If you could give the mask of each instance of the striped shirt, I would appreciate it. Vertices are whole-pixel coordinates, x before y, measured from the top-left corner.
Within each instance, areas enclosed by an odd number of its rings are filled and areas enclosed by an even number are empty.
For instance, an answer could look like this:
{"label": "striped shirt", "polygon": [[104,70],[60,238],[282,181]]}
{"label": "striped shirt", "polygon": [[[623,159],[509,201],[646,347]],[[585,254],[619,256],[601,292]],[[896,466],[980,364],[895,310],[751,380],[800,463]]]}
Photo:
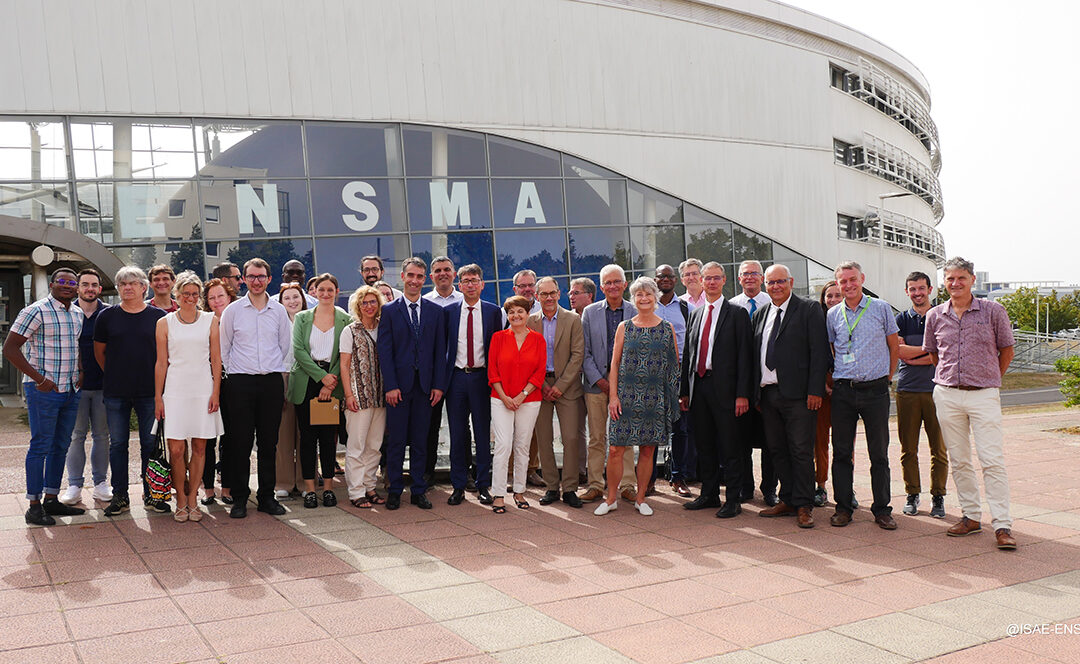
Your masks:
{"label": "striped shirt", "polygon": [[51,295],[28,306],[21,311],[9,331],[27,338],[25,354],[28,361],[34,369],[56,384],[58,393],[76,390],[80,372],[79,353],[79,338],[84,317],[80,308],[73,303],[67,309]]}

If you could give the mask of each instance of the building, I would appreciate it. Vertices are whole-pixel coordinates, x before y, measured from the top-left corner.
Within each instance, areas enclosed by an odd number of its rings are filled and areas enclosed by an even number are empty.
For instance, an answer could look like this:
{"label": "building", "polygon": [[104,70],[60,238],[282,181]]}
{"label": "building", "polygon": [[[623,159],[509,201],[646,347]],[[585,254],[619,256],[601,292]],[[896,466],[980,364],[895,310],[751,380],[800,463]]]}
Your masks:
{"label": "building", "polygon": [[856,259],[867,269],[867,289],[902,304],[903,277],[914,268],[934,275],[943,258],[939,144],[926,79],[906,58],[858,31],[771,0],[411,0],[168,2],[24,0],[5,4],[13,37],[0,45],[0,215],[63,227],[103,245],[122,261],[147,266],[160,261],[202,272],[221,260],[264,256],[275,268],[293,256],[307,263],[309,274],[328,271],[338,275],[346,292],[360,283],[357,259],[368,252],[383,256],[394,279],[402,257],[444,255],[483,266],[490,300],[506,297],[513,273],[524,266],[566,280],[617,261],[635,275],[690,256],[722,262],[731,276],[742,258],[789,264],[803,294],[826,281],[838,260]]}

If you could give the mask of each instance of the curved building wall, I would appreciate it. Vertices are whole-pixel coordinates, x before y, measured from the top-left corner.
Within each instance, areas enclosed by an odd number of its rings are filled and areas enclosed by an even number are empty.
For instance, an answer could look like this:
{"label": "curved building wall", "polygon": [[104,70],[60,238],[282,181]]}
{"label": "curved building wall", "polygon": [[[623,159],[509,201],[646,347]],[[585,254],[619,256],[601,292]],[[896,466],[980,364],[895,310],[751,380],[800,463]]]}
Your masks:
{"label": "curved building wall", "polygon": [[[13,65],[0,70],[0,114],[340,120],[419,123],[474,130],[518,139],[577,156],[768,236],[823,265],[861,255],[870,287],[901,303],[903,276],[913,268],[934,273],[934,256],[904,249],[885,224],[884,251],[877,246],[874,219],[901,216],[906,228],[932,229],[941,215],[915,195],[887,201],[888,211],[873,217],[881,193],[904,193],[905,186],[868,171],[868,163],[837,164],[835,140],[859,147],[871,137],[896,148],[908,172],[913,162],[936,174],[927,148],[904,126],[842,85],[834,88],[831,65],[856,74],[864,59],[928,108],[929,100],[923,76],[901,56],[864,35],[814,15],[773,2],[625,2],[464,0],[269,2],[72,3],[36,0],[7,4],[19,37],[0,44],[0,57]],[[838,231],[838,214],[861,221],[856,230]]]}

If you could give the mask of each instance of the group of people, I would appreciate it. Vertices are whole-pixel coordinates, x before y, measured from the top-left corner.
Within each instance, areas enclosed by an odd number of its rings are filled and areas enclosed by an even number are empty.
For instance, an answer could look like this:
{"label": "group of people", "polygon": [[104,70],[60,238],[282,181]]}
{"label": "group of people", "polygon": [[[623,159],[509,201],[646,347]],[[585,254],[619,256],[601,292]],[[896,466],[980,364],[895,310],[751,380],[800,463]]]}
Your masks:
{"label": "group of people", "polygon": [[[561,306],[559,280],[521,269],[502,307],[481,299],[485,277],[477,264],[458,267],[441,255],[429,267],[434,289],[422,295],[429,266],[417,256],[403,260],[400,292],[385,282],[379,256],[365,256],[359,266],[365,283],[349,297],[348,312],[337,306],[340,283],[328,273],[305,282],[304,265],[292,260],[283,267],[281,292],[271,296],[269,264],[255,257],[241,267],[223,262],[206,283],[190,272],[125,267],[115,277],[120,303],[107,308],[100,301],[100,275],[61,268],[51,275],[49,296],[22,310],[4,344],[3,355],[25,374],[32,443],[27,454],[28,524],[51,524],[55,515],[80,514],[86,433],[92,431],[93,498],[109,502],[104,514],[112,516],[128,510],[128,422],[134,410],[144,465],[155,448],[155,423],[164,423],[179,522],[203,518],[197,493],[204,486],[203,505],[216,501],[214,467],[221,467],[221,499],[242,519],[247,513],[251,450],[257,449],[257,510],[282,515],[279,499],[298,489],[305,507],[333,506],[336,444],[346,444],[345,477],[350,504],[399,509],[405,488],[404,457],[409,452],[410,504],[427,509],[443,412],[448,420],[452,490],[448,505],[460,505],[470,489],[496,513],[530,508],[526,485],[543,485],[540,504],[599,502],[594,514],[611,513],[623,498],[644,516],[654,512],[646,500],[657,481],[656,452],[670,443],[670,488],[685,499],[686,510],[717,509],[716,517],[733,518],[753,498],[753,448],[761,448],[762,517],[794,516],[798,527],[814,527],[813,508],[826,505],[830,447],[835,527],[848,526],[858,505],[853,491],[853,451],[858,420],[864,421],[873,496],[870,510],[881,529],[894,530],[888,458],[890,386],[900,367],[896,395],[908,513],[916,515],[921,503],[917,460],[920,426],[926,429],[931,449],[931,516],[944,517],[943,497],[950,459],[964,518],[948,530],[950,536],[980,532],[980,499],[971,461],[973,431],[999,548],[1014,548],[1003,459],[998,387],[1012,356],[1013,334],[1002,306],[973,298],[974,265],[957,257],[944,266],[949,301],[931,308],[931,278],[911,273],[906,288],[912,308],[895,316],[890,304],[862,292],[865,276],[857,262],[842,262],[816,302],[794,295],[795,280],[787,267],[774,263],[766,271],[757,260],[738,266],[740,294],[724,298],[727,276],[722,265],[690,258],[677,267],[686,294],[675,296],[676,271],[671,265],[629,283],[621,266],[607,265],[600,272],[598,285],[586,277],[570,281],[570,310]],[[556,461],[553,416],[560,424],[562,467]],[[172,510],[143,490],[148,508]],[[379,495],[376,479],[383,465],[387,494]],[[65,459],[68,469],[68,490],[59,495]]]}

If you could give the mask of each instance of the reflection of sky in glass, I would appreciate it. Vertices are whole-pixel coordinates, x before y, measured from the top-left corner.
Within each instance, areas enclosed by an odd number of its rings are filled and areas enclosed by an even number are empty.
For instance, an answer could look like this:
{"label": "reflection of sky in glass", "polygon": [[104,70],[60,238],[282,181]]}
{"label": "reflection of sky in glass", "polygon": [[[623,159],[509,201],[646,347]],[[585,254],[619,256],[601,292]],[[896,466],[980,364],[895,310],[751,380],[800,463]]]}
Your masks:
{"label": "reflection of sky in glass", "polygon": [[[536,216],[537,208],[542,211],[546,226],[563,225],[562,184],[560,180],[492,180],[493,214],[496,228],[520,228],[540,225]],[[525,216],[523,224],[514,224],[523,187],[528,197],[531,193],[530,189],[534,184],[536,189],[536,197],[530,202],[534,203],[529,210],[529,216]],[[523,210],[529,208],[528,201],[522,201]]]}
{"label": "reflection of sky in glass", "polygon": [[412,235],[412,254],[422,258],[430,264],[434,257],[445,255],[453,261],[455,268],[474,263],[481,267],[486,281],[495,281],[495,270],[492,237],[490,232],[460,233],[416,234]]}
{"label": "reflection of sky in glass", "polygon": [[396,287],[400,287],[400,263],[410,255],[408,235],[366,235],[360,236],[317,239],[315,244],[318,272],[330,272],[338,278],[341,289],[352,291],[364,282],[359,271],[361,257],[373,254],[382,257],[385,270],[383,279]]}
{"label": "reflection of sky in glass", "polygon": [[[22,121],[0,123],[0,179],[62,179],[67,177],[67,167],[64,146],[63,124],[59,123],[33,123]],[[37,172],[34,172],[31,147],[32,143],[32,131],[36,131],[40,144],[40,161]]]}
{"label": "reflection of sky in glass", "polygon": [[563,229],[544,230],[504,231],[496,231],[497,262],[500,280],[511,277],[518,271],[526,268],[534,270],[539,276],[567,274],[566,251],[566,238]]}

